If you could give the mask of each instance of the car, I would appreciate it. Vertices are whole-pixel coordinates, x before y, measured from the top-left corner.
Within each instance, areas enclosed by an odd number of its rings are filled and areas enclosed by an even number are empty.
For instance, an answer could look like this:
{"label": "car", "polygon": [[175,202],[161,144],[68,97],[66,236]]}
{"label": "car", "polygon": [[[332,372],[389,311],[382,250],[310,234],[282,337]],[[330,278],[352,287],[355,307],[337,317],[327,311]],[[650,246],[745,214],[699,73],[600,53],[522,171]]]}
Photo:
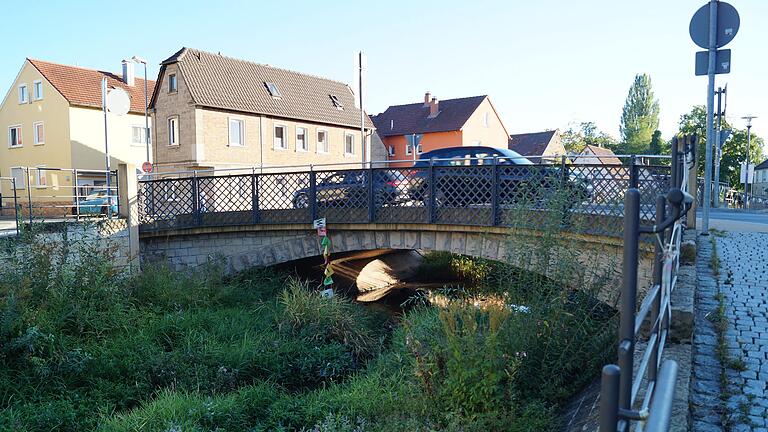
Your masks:
{"label": "car", "polygon": [[[494,182],[492,166],[497,164],[499,172],[497,177],[500,204],[527,202],[535,206],[545,205],[548,191],[559,189],[564,181],[568,191],[570,205],[583,201],[592,195],[592,186],[588,179],[570,173],[564,180],[560,166],[534,165],[531,161],[518,153],[508,149],[482,146],[442,148],[425,153],[413,164],[415,181],[411,181],[412,185],[409,194],[412,199],[422,201],[426,206],[429,201],[429,171],[425,168],[432,166],[434,170],[435,186],[435,203],[439,206],[457,207],[471,205],[491,203]],[[489,169],[461,169],[468,166],[487,167]]]}
{"label": "car", "polygon": [[[350,170],[349,171],[327,172],[317,172],[318,179],[316,186],[316,202],[319,207],[364,207],[368,206],[369,182],[369,170]],[[394,170],[374,170],[374,181],[373,186],[376,205],[396,203],[408,197],[404,186],[405,177],[401,172]],[[300,209],[309,207],[311,203],[311,192],[310,187],[298,189],[294,194],[293,201],[294,208]]]}
{"label": "car", "polygon": [[74,209],[73,207],[73,214],[86,215],[107,215],[108,211],[108,205],[114,215],[118,213],[117,197],[113,195],[109,197],[106,189],[99,189],[93,191],[80,201]]}

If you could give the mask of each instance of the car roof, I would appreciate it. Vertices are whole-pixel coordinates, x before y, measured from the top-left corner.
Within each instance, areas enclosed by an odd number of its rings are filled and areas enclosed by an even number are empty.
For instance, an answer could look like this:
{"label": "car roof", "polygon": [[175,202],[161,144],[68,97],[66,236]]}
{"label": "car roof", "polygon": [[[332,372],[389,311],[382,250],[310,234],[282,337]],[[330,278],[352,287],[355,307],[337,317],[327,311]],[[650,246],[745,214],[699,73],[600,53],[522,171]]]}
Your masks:
{"label": "car roof", "polygon": [[421,155],[420,159],[440,158],[446,156],[462,151],[471,151],[476,152],[481,151],[496,152],[512,160],[517,164],[524,165],[533,164],[528,159],[516,152],[507,148],[483,146],[459,146],[455,147],[449,147],[432,150]]}

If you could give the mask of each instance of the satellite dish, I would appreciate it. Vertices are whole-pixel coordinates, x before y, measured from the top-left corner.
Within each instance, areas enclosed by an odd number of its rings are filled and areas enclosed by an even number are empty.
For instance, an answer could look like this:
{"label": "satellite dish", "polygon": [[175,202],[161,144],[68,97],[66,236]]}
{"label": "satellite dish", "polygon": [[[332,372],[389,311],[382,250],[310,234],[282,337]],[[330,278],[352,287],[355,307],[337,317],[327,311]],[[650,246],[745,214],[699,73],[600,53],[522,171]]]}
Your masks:
{"label": "satellite dish", "polygon": [[106,102],[108,111],[116,115],[121,116],[127,114],[130,108],[130,98],[127,92],[120,88],[114,88],[107,93]]}

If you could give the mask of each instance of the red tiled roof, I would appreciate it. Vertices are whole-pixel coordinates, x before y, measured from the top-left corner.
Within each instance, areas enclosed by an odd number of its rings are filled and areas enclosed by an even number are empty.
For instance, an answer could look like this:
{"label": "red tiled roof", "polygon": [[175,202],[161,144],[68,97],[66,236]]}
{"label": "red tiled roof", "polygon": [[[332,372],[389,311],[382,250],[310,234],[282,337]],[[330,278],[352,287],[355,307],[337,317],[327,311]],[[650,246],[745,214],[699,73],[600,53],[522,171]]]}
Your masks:
{"label": "red tiled roof", "polygon": [[[120,75],[113,73],[31,59],[27,59],[62,95],[71,105],[102,108],[101,82],[103,77],[107,76],[107,83],[110,88],[121,88],[127,91],[131,99],[131,112],[143,114],[145,109],[144,80],[137,77],[133,86],[129,86],[123,82]],[[154,80],[148,80],[148,90],[150,97],[155,84]]]}
{"label": "red tiled roof", "polygon": [[479,106],[487,98],[486,94],[479,96],[442,100],[438,102],[439,114],[435,117],[430,117],[430,108],[422,102],[404,105],[389,106],[384,112],[372,117],[373,121],[380,136],[386,136],[408,135],[418,133],[442,132],[460,130]]}
{"label": "red tiled roof", "polygon": [[510,135],[508,146],[508,148],[524,156],[534,156],[543,155],[547,147],[550,143],[556,132],[555,130],[554,130],[540,132],[519,134]]}

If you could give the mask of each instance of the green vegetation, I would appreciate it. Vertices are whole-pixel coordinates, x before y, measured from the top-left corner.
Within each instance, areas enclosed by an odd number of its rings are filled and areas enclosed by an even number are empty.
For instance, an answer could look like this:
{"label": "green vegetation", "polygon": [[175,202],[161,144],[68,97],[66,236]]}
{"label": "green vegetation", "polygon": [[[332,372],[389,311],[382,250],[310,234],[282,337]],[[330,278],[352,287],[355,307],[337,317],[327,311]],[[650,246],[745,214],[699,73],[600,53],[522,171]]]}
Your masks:
{"label": "green vegetation", "polygon": [[622,138],[621,153],[628,154],[648,154],[652,146],[660,150],[660,135],[657,131],[659,123],[659,104],[653,93],[650,76],[646,74],[637,74],[627,96],[621,118],[620,130]]}
{"label": "green vegetation", "polygon": [[[4,250],[13,254],[9,261],[0,262],[0,430],[29,431],[255,431],[278,430],[335,431],[548,431],[558,429],[557,409],[587,382],[592,380],[613,351],[616,325],[612,311],[593,299],[583,268],[574,274],[575,261],[555,235],[514,241],[522,247],[515,259],[534,260],[548,277],[518,270],[515,266],[451,255],[431,256],[425,262],[433,269],[449,269],[465,287],[450,292],[445,306],[417,305],[396,322],[342,297],[324,298],[303,282],[260,269],[226,277],[215,258],[199,272],[175,273],[158,264],[137,275],[126,275],[111,266],[109,254],[95,253],[84,245],[49,243],[30,235]],[[578,293],[564,287],[565,277],[586,288]]]}

